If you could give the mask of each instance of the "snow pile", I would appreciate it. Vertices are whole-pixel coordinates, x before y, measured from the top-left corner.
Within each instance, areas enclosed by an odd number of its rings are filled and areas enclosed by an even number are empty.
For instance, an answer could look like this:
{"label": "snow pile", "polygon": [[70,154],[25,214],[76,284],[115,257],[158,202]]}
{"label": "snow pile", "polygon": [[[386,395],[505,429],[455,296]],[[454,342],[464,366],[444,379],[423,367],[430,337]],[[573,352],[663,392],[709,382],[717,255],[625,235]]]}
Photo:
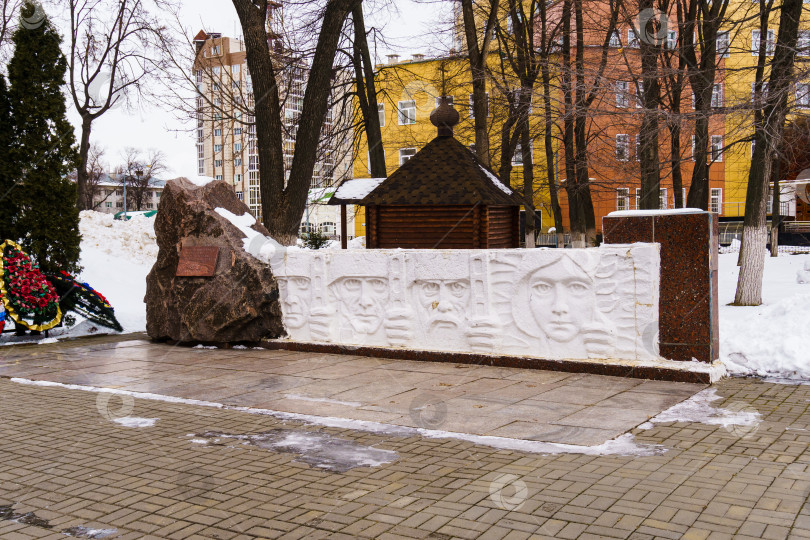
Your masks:
{"label": "snow pile", "polygon": [[215,180],[213,177],[207,176],[194,176],[190,177],[184,177],[194,184],[200,187],[202,187]]}
{"label": "snow pile", "polygon": [[801,379],[810,380],[810,349],[806,344],[807,325],[810,320],[810,290],[805,286],[797,283],[796,277],[806,266],[810,266],[810,254],[794,255],[780,254],[778,258],[766,257],[763,291],[763,305],[754,307],[729,306],[734,299],[739,269],[736,265],[738,254],[730,253],[719,256],[720,348],[721,358],[731,374],[767,376],[788,379]]}
{"label": "snow pile", "polygon": [[146,288],[146,276],[156,260],[158,251],[154,230],[154,219],[139,216],[127,221],[114,220],[112,215],[85,210],[80,216],[80,231],[82,235],[80,264],[84,269],[78,277],[103,294],[113,306],[117,318],[126,332],[143,332],[146,326],[144,297]]}
{"label": "snow pile", "polygon": [[266,236],[250,227],[256,223],[256,219],[251,214],[246,212],[241,217],[223,208],[219,207],[214,209],[218,214],[225,218],[245,235],[243,242],[245,251],[260,260],[266,263],[270,263],[276,254],[280,254],[285,250],[290,248],[283,246],[272,238]]}
{"label": "snow pile", "polygon": [[[650,424],[674,422],[694,422],[712,425],[719,425],[724,427],[737,426],[748,426],[757,425],[761,418],[760,413],[749,407],[739,407],[723,408],[716,408],[710,404],[722,398],[715,388],[708,388],[696,394],[690,398],[663,411],[649,421]],[[642,429],[651,427],[648,425],[641,425]]]}
{"label": "snow pile", "polygon": [[805,261],[803,269],[798,270],[796,278],[798,284],[806,284],[810,283],[810,259]]}
{"label": "snow pile", "polygon": [[156,418],[125,417],[121,417],[113,420],[114,422],[126,427],[140,428],[143,427],[153,427],[158,419]]}
{"label": "snow pile", "polygon": [[491,172],[484,167],[479,165],[481,169],[492,183],[496,187],[508,195],[511,195],[513,192],[510,188],[505,185]]}
{"label": "snow pile", "polygon": [[92,248],[115,257],[123,257],[133,262],[141,264],[153,264],[157,257],[158,251],[154,229],[154,219],[138,215],[128,220],[115,220],[112,214],[108,214],[92,211],[81,211],[80,216],[80,223],[79,227],[82,238],[81,250]]}

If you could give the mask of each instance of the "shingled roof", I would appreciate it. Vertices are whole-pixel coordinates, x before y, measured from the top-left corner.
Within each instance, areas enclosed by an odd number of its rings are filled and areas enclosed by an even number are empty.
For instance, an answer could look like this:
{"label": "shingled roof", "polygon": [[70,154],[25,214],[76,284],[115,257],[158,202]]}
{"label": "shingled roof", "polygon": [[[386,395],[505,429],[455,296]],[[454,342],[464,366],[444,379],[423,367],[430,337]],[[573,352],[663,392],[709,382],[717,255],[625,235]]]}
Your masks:
{"label": "shingled roof", "polygon": [[437,136],[361,201],[361,205],[469,205],[482,204],[486,205],[515,206],[522,204],[518,195],[498,179],[493,172],[479,161],[473,152],[451,136]]}

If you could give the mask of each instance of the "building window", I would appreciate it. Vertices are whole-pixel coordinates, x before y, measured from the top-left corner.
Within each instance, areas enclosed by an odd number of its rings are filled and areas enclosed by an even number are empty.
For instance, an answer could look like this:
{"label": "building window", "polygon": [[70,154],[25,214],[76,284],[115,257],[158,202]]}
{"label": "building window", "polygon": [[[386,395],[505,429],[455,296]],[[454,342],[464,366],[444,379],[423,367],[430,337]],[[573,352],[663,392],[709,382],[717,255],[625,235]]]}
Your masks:
{"label": "building window", "polygon": [[620,108],[627,108],[629,105],[629,82],[625,81],[618,81],[616,84],[616,106]]}
{"label": "building window", "polygon": [[324,222],[319,225],[320,231],[321,232],[326,235],[335,235],[336,229],[336,224],[333,222]]}
{"label": "building window", "polygon": [[632,48],[640,48],[640,43],[637,35],[634,28],[628,28],[628,46]]}
{"label": "building window", "polygon": [[242,143],[234,143],[233,148],[234,153],[237,153],[242,151]]}
{"label": "building window", "polygon": [[722,188],[711,188],[710,193],[710,211],[715,213],[722,214]]}
{"label": "building window", "polygon": [[[474,107],[474,98],[473,94],[469,94],[469,118],[473,119],[475,118]],[[485,95],[485,107],[486,115],[489,116],[489,97],[488,92]]]}
{"label": "building window", "polygon": [[691,147],[692,145],[691,160],[695,162],[696,150],[696,139],[694,135],[692,135],[691,138]]}
{"label": "building window", "polygon": [[677,30],[669,30],[667,36],[666,45],[668,49],[673,50],[677,48]]}
{"label": "building window", "polygon": [[416,106],[415,101],[411,100],[406,101],[400,101],[398,104],[399,125],[411,125],[416,124]]}
{"label": "building window", "polygon": [[223,149],[223,145],[221,144],[216,144],[214,147],[214,152],[217,153],[221,153]]}
{"label": "building window", "polygon": [[214,66],[212,69],[213,74],[216,75],[220,75],[221,73],[221,67],[219,66]]}
{"label": "building window", "polygon": [[223,165],[223,160],[219,159],[221,160],[215,160],[215,167],[222,167]]}
{"label": "building window", "polygon": [[221,53],[221,49],[220,45],[216,45],[211,48],[211,54],[214,55],[220,55]]}
{"label": "building window", "polygon": [[711,162],[721,162],[723,155],[723,137],[718,135],[712,135],[710,140],[711,144]]}
{"label": "building window", "polygon": [[805,57],[810,56],[810,31],[806,30],[803,30],[799,32],[797,48],[797,55]]}
{"label": "building window", "polygon": [[729,34],[728,30],[723,32],[718,32],[716,39],[716,47],[717,53],[720,58],[728,58],[730,55],[730,47]]}
{"label": "building window", "polygon": [[644,92],[643,87],[641,83],[636,83],[636,108],[640,108],[644,107]]}
{"label": "building window", "polygon": [[[454,96],[445,96],[445,98],[450,106],[454,108],[455,108],[454,103]],[[437,107],[440,105],[441,101],[441,97],[436,97],[435,100],[435,106]]]}
{"label": "building window", "polygon": [[236,191],[236,195],[238,200],[242,201],[243,199],[243,192],[241,191]]}
{"label": "building window", "polygon": [[233,74],[239,74],[241,70],[241,66],[240,64],[236,64],[231,66],[231,70]]}
{"label": "building window", "polygon": [[234,128],[233,132],[234,136],[241,136],[242,134],[242,128]]}
{"label": "building window", "polygon": [[628,161],[629,157],[629,135],[625,134],[616,134],[616,159],[620,161]]}
{"label": "building window", "polygon": [[220,137],[218,136],[222,136],[222,129],[220,128],[218,128],[214,130],[214,135]]}
{"label": "building window", "polygon": [[640,188],[635,188],[635,209],[640,209]]}
{"label": "building window", "polygon": [[616,210],[619,211],[629,210],[629,188],[617,188],[617,199]]}
{"label": "building window", "polygon": [[641,159],[641,146],[640,135],[635,135],[635,157],[636,161],[640,161]]}
{"label": "building window", "polygon": [[112,208],[112,202],[105,202],[105,207],[108,208]]}
{"label": "building window", "polygon": [[[518,143],[514,152],[512,160],[512,165],[517,166],[522,166],[524,163],[523,159],[522,146],[520,143]],[[533,152],[533,141],[530,141],[530,147],[529,151],[531,155]]]}
{"label": "building window", "polygon": [[[773,56],[775,49],[775,37],[774,30],[768,30],[766,41],[766,50],[765,52],[766,56]],[[761,30],[752,30],[752,56],[758,56],[761,37]]]}
{"label": "building window", "polygon": [[239,167],[240,165],[241,167],[243,162],[242,158],[235,158],[234,161],[234,166]]}
{"label": "building window", "polygon": [[404,148],[399,150],[399,162],[400,166],[402,165],[410,159],[416,154],[416,148]]}
{"label": "building window", "polygon": [[610,38],[609,45],[610,47],[619,48],[622,46],[621,41],[620,34],[618,30],[614,30]]}
{"label": "building window", "polygon": [[711,100],[711,106],[715,108],[723,107],[723,83],[718,83],[713,85]]}
{"label": "building window", "polygon": [[[768,88],[768,84],[766,80],[761,83],[761,90],[759,98],[760,101],[764,99],[767,94]],[[756,87],[756,83],[751,83],[751,90],[752,102],[756,103],[758,102],[757,97]]]}
{"label": "building window", "polygon": [[660,209],[667,209],[668,207],[667,188],[660,188],[659,197],[660,195]]}
{"label": "building window", "polygon": [[242,182],[242,174],[236,174],[234,178],[234,182],[238,184]]}
{"label": "building window", "polygon": [[806,83],[797,83],[796,86],[796,105],[799,107],[806,108],[810,107],[810,84]]}
{"label": "building window", "polygon": [[123,208],[123,202],[121,201],[117,202],[116,203],[116,207],[119,208]]}
{"label": "building window", "polygon": [[380,126],[381,127],[385,127],[385,110],[384,103],[378,103],[378,115]]}
{"label": "building window", "polygon": [[223,176],[221,175],[216,175],[215,178],[215,180],[223,180]]}

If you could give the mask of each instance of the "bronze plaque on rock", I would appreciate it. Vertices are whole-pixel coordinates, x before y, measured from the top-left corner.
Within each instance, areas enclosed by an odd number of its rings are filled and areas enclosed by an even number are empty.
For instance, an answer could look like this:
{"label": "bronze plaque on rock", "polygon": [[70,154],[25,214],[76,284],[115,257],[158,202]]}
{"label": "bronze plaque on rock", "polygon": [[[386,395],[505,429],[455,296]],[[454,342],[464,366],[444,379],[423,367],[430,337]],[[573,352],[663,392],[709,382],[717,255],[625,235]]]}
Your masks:
{"label": "bronze plaque on rock", "polygon": [[216,269],[220,248],[215,246],[188,246],[182,248],[180,253],[179,260],[176,272],[176,277],[209,277],[213,276]]}

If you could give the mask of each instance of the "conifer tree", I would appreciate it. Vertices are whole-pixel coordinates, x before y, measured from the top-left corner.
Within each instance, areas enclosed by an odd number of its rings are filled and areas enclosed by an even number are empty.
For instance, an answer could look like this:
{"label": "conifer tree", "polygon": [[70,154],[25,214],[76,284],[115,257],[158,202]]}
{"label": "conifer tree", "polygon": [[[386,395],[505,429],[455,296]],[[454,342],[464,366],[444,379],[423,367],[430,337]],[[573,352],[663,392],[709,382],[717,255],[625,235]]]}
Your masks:
{"label": "conifer tree", "polygon": [[[38,4],[31,0],[26,0],[21,10],[21,23],[13,36],[14,54],[8,66],[9,86],[9,99],[11,104],[14,141],[10,153],[20,170],[20,184],[12,193],[18,208],[15,224],[15,231],[22,245],[37,261],[44,272],[52,273],[61,269],[73,272],[78,270],[80,236],[78,228],[77,189],[67,176],[75,167],[77,155],[73,127],[67,120],[65,97],[62,91],[67,64],[60,48],[61,38]],[[32,16],[38,11],[44,15],[39,18]]]}
{"label": "conifer tree", "polygon": [[14,190],[17,177],[13,172],[12,161],[8,150],[12,144],[12,133],[11,112],[6,81],[4,76],[0,73],[0,148],[5,150],[0,152],[0,243],[6,239],[17,239],[14,229],[14,219],[18,212]]}

